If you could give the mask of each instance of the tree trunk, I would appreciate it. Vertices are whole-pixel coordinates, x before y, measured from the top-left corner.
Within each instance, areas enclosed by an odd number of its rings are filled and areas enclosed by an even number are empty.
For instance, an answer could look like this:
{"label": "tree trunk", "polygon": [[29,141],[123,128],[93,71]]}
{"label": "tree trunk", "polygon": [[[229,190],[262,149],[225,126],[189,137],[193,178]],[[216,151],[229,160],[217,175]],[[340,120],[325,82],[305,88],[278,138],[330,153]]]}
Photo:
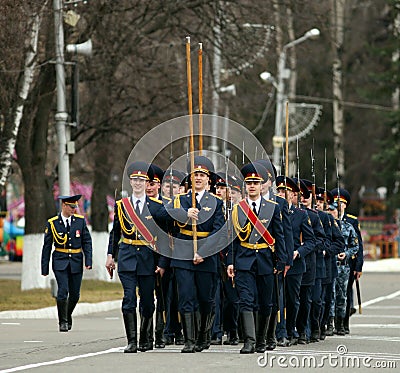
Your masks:
{"label": "tree trunk", "polygon": [[[340,176],[344,176],[345,172],[344,136],[344,121],[343,98],[342,53],[343,55],[345,4],[345,0],[332,0],[332,29],[333,51],[332,76],[333,104],[333,125],[334,147],[334,155],[337,160],[337,170]],[[341,186],[344,186],[343,179]]]}

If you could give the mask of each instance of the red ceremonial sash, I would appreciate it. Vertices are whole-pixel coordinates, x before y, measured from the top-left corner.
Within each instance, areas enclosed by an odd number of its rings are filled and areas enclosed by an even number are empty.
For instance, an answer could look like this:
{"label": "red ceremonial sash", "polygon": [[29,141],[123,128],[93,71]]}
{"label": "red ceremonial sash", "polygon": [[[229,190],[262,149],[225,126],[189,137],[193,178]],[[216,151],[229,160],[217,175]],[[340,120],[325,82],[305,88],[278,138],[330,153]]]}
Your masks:
{"label": "red ceremonial sash", "polygon": [[130,197],[125,197],[127,198],[122,198],[122,202],[124,206],[125,210],[129,216],[139,232],[143,237],[150,245],[153,249],[157,251],[156,243],[154,238],[150,231],[148,229],[143,223],[139,217],[134,210],[129,198]]}
{"label": "red ceremonial sash", "polygon": [[259,233],[263,238],[269,246],[273,246],[275,242],[275,240],[264,225],[263,225],[248,204],[245,199],[242,199],[238,204],[244,213],[250,221],[254,227]]}

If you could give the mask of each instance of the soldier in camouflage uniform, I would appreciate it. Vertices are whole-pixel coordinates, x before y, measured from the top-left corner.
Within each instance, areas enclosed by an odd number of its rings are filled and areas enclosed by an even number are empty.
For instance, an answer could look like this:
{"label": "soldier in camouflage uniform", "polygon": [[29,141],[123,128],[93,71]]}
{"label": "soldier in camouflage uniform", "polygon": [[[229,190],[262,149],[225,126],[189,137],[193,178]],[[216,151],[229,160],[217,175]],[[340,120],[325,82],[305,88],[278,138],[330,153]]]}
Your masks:
{"label": "soldier in camouflage uniform", "polygon": [[349,259],[358,252],[359,245],[358,244],[358,238],[354,228],[350,223],[344,220],[337,220],[342,233],[345,243],[344,251],[337,255],[337,263],[338,275],[336,279],[335,291],[336,295],[335,304],[335,332],[339,335],[345,335],[344,322],[346,311],[347,288],[350,272]]}

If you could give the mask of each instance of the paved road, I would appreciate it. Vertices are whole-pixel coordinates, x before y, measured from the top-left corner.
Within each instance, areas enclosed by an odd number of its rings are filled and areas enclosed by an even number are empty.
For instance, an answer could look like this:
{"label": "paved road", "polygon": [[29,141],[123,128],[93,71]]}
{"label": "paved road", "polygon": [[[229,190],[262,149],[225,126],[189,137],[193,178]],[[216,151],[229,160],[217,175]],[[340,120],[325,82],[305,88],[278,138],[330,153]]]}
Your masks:
{"label": "paved road", "polygon": [[353,371],[356,367],[358,372],[378,371],[391,372],[399,371],[400,365],[400,294],[399,273],[378,274],[368,273],[362,277],[362,290],[364,305],[362,315],[355,314],[351,319],[351,335],[344,337],[329,337],[323,342],[288,348],[279,348],[267,354],[239,355],[239,347],[212,346],[209,351],[193,354],[181,354],[179,346],[169,346],[165,349],[135,354],[123,354],[122,350],[126,343],[120,311],[116,310],[76,317],[72,331],[67,333],[58,333],[56,319],[0,319],[0,372],[14,372],[22,370],[31,370],[37,372],[53,372],[57,369],[64,371],[74,370],[78,372],[111,372],[117,369],[120,372],[136,371],[145,372],[204,372],[209,371],[250,372],[263,370],[277,371],[309,370],[309,366],[321,366],[326,372]]}

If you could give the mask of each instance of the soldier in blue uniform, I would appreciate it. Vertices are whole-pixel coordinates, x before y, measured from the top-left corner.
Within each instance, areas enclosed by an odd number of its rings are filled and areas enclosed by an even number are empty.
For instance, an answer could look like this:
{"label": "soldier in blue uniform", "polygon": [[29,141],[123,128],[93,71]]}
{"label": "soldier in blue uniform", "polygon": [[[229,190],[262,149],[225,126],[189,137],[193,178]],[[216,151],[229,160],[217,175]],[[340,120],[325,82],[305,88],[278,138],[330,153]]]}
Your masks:
{"label": "soldier in blue uniform", "polygon": [[[244,166],[241,170],[246,186],[247,197],[234,206],[232,212],[232,222],[237,234],[228,254],[228,277],[234,277],[239,296],[239,303],[244,339],[244,345],[239,352],[243,354],[266,351],[266,333],[272,310],[272,298],[274,282],[274,273],[284,271],[286,260],[286,255],[281,214],[278,203],[268,200],[261,197],[261,184],[268,179],[266,169],[260,165],[250,163]],[[256,312],[256,320],[253,316]]]}
{"label": "soldier in blue uniform", "polygon": [[286,320],[286,328],[288,341],[284,339],[280,345],[286,347],[297,344],[296,330],[296,322],[298,315],[300,304],[300,291],[303,275],[306,270],[306,257],[314,251],[315,243],[315,239],[310,219],[306,210],[296,207],[298,203],[298,195],[300,191],[293,179],[282,176],[278,176],[276,182],[278,192],[282,197],[286,195],[289,202],[289,212],[291,221],[294,245],[294,250],[292,255],[293,259],[293,264],[288,271],[285,279],[286,285],[286,307],[287,311]]}
{"label": "soldier in blue uniform", "polygon": [[340,211],[342,215],[341,220],[348,222],[352,225],[357,235],[358,243],[358,251],[349,260],[349,265],[350,271],[347,290],[347,295],[346,314],[343,323],[346,334],[350,333],[349,326],[349,322],[350,312],[353,307],[353,285],[355,280],[359,280],[362,274],[362,269],[364,260],[363,257],[363,243],[360,228],[360,224],[356,216],[348,214],[346,211],[350,203],[351,199],[350,193],[346,189],[340,188],[341,189],[336,188],[331,191],[336,201],[340,200],[341,204]]}
{"label": "soldier in blue uniform", "polygon": [[[183,329],[185,342],[182,353],[188,353],[199,352],[209,347],[209,334],[213,323],[216,286],[219,267],[218,266],[219,251],[226,245],[227,237],[223,207],[223,201],[208,191],[211,178],[214,172],[214,167],[211,161],[203,156],[194,156],[194,171],[188,164],[188,173],[194,172],[194,179],[195,183],[190,191],[176,196],[172,205],[168,205],[168,212],[174,219],[179,230],[176,234],[174,242],[174,255],[171,261],[171,265],[174,269],[177,283],[179,301],[178,305]],[[194,252],[194,234],[192,227],[192,221],[196,221],[197,239],[197,252]],[[192,206],[192,192],[196,192],[196,206]],[[200,326],[196,328],[196,317]]]}
{"label": "soldier in blue uniform", "polygon": [[156,243],[160,228],[165,229],[169,217],[161,201],[145,195],[146,183],[153,178],[153,173],[148,163],[137,161],[128,165],[127,172],[133,192],[131,197],[116,201],[113,226],[110,234],[106,267],[111,274],[115,267],[114,259],[118,256],[118,274],[124,290],[124,297],[122,303],[122,310],[128,345],[123,352],[130,353],[136,353],[138,349],[137,344],[137,322],[136,309],[137,305],[136,288],[139,288],[141,318],[140,329],[139,350],[143,352],[154,348],[149,338],[154,309],[154,294],[156,273],[163,274],[165,266],[161,263],[162,256],[158,264],[154,252],[157,248]]}
{"label": "soldier in blue uniform", "polygon": [[[302,322],[300,318],[300,329],[306,327],[306,338],[299,337],[298,343],[315,342],[319,342],[320,328],[319,321],[322,302],[322,279],[326,277],[326,270],[324,258],[324,253],[329,245],[318,211],[312,205],[312,182],[308,180],[302,179],[300,183],[302,186],[302,203],[306,209],[312,223],[316,243],[314,253],[306,258],[306,270],[307,274],[314,273],[314,278],[310,277],[308,281],[303,275],[302,288],[305,302],[303,302],[304,308],[300,307],[304,312]],[[322,215],[323,219],[326,216]]]}
{"label": "soldier in blue uniform", "polygon": [[[329,205],[333,203],[333,196],[328,190],[326,191],[322,188],[317,188],[316,197],[316,207],[325,231],[329,244],[326,248],[324,256],[326,271],[326,277],[322,281],[322,300],[320,318],[320,339],[324,340],[327,334],[327,326],[331,324],[332,336],[333,334],[333,315],[331,320],[330,318],[330,312],[334,291],[333,293],[334,279],[337,275],[336,256],[343,250],[344,244],[344,240],[337,223],[331,214],[327,212]],[[324,212],[325,215],[321,214]]]}
{"label": "soldier in blue uniform", "polygon": [[83,272],[83,264],[85,261],[85,269],[92,269],[92,241],[84,217],[75,213],[78,206],[77,201],[81,198],[81,194],[72,196],[60,196],[61,206],[61,210],[60,214],[48,220],[45,230],[44,242],[42,250],[41,267],[41,274],[46,277],[49,273],[49,263],[52,249],[54,244],[54,251],[52,255],[52,266],[58,286],[57,297],[57,306],[60,332],[68,332],[72,327],[72,313],[80,297],[80,290]]}
{"label": "soldier in blue uniform", "polygon": [[[285,269],[283,273],[277,275],[278,279],[278,287],[274,286],[273,301],[273,308],[267,331],[266,342],[267,346],[266,347],[267,350],[274,350],[277,344],[277,340],[284,344],[284,339],[286,336],[286,325],[284,311],[283,289],[284,283],[284,278],[288,270],[293,264],[293,247],[294,247],[292,230],[289,212],[289,205],[286,199],[273,193],[272,188],[272,180],[276,180],[277,176],[276,170],[273,164],[269,161],[263,159],[255,161],[266,168],[268,175],[268,181],[262,184],[262,198],[275,200],[279,205],[282,215],[283,230],[285,239],[286,258]],[[277,316],[278,308],[280,313],[280,322],[277,330]],[[283,307],[278,307],[278,300]],[[278,295],[275,293],[279,291]]]}

